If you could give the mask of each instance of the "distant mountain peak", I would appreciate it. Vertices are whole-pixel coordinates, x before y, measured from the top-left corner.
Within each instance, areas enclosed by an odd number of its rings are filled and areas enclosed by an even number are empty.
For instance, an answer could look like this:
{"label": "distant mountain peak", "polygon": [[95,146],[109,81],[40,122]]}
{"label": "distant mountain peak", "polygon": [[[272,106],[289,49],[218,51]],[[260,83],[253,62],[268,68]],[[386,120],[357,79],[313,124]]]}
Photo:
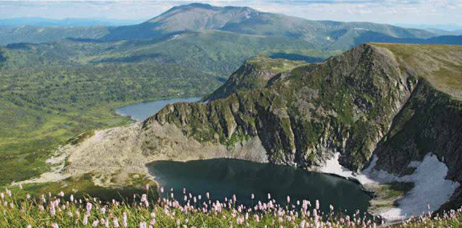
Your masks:
{"label": "distant mountain peak", "polygon": [[221,10],[223,7],[214,6],[209,4],[201,3],[192,3],[190,4],[175,6],[170,9],[162,14],[167,14],[178,11],[185,11],[197,9],[207,10],[216,11]]}
{"label": "distant mountain peak", "polygon": [[218,8],[220,7],[213,6],[209,4],[203,3],[190,3],[192,4],[184,5],[182,6],[191,7],[202,8],[207,9],[211,9]]}
{"label": "distant mountain peak", "polygon": [[[422,30],[407,29],[385,25],[370,23],[350,23],[326,21],[313,21],[300,18],[287,16],[280,14],[261,12],[248,7],[232,6],[227,6],[223,7],[200,3],[192,3],[192,4],[176,6],[172,8],[160,15],[142,24],[131,26],[125,26],[112,29],[110,34],[104,37],[107,40],[137,40],[169,37],[176,34],[192,32],[200,32],[206,30],[225,31],[239,34],[271,36],[274,37],[288,37],[297,39],[301,42],[309,42],[318,46],[329,46],[336,49],[346,49],[364,41],[385,41],[398,38],[407,38],[412,39],[429,38],[435,36],[430,32]],[[381,34],[380,39],[370,39],[365,31]]]}

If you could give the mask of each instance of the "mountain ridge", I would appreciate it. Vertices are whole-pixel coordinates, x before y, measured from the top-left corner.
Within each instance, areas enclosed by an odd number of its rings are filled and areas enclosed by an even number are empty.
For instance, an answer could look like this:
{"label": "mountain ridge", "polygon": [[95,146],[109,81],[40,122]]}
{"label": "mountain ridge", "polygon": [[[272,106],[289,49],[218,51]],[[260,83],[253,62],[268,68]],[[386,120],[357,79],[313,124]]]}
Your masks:
{"label": "mountain ridge", "polygon": [[22,42],[43,42],[67,38],[83,38],[98,39],[106,41],[163,39],[184,33],[208,30],[232,32],[238,34],[242,34],[281,37],[287,37],[304,41],[323,48],[345,50],[360,44],[355,39],[368,42],[375,41],[368,38],[367,34],[358,33],[359,30],[365,30],[382,34],[382,41],[390,41],[402,42],[398,39],[426,39],[436,36],[432,33],[424,30],[403,28],[391,25],[362,22],[315,21],[273,13],[261,12],[248,7],[236,7],[232,6],[220,7],[204,4],[194,3],[187,5],[176,6],[157,16],[140,24],[127,26],[93,28],[81,34],[75,34],[76,28],[68,29],[58,28],[47,33],[41,32],[52,29],[50,28],[32,26],[26,31],[16,34],[12,28],[0,28],[0,43],[4,44]]}
{"label": "mountain ridge", "polygon": [[[220,30],[246,34],[263,35],[290,36],[295,38],[308,39],[317,42],[328,43],[328,38],[334,34],[340,34],[353,29],[359,28],[368,29],[374,31],[379,31],[391,37],[402,38],[429,38],[435,35],[431,33],[423,30],[401,28],[396,26],[362,22],[313,21],[279,14],[261,12],[248,7],[218,7],[205,4],[195,4],[176,6],[156,17],[138,25],[120,27],[113,30],[104,38],[108,40],[133,39],[144,39],[191,31],[196,31],[202,29]],[[138,35],[133,35],[136,31]]]}

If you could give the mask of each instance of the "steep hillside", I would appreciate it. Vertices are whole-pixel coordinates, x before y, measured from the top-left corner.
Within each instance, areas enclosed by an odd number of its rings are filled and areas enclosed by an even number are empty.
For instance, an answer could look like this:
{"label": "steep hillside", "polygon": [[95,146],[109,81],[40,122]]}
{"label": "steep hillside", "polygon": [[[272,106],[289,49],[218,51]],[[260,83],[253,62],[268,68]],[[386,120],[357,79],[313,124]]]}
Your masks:
{"label": "steep hillside", "polygon": [[[144,123],[144,127],[149,127],[150,120],[162,124],[173,123],[186,135],[200,141],[207,141],[229,145],[248,138],[258,137],[266,151],[271,162],[306,167],[321,163],[327,154],[337,151],[341,153],[341,164],[356,171],[365,166],[375,150],[376,146],[389,131],[397,114],[406,110],[403,106],[407,108],[420,96],[430,99],[427,94],[434,93],[447,110],[459,115],[458,108],[460,104],[461,46],[431,46],[374,44],[360,46],[342,55],[330,59],[326,63],[300,67],[291,71],[289,76],[277,79],[265,88],[251,91],[238,92],[224,99],[213,101],[207,104],[180,104],[170,105]],[[424,147],[423,155],[433,150],[415,142],[418,147]],[[422,144],[429,142],[421,139]],[[433,102],[427,105],[437,105]]]}
{"label": "steep hillside", "polygon": [[276,79],[268,88],[237,93],[225,99],[213,101],[206,105],[200,104],[180,104],[169,106],[149,120],[155,120],[161,124],[173,123],[181,129],[187,136],[195,138],[200,141],[210,141],[227,145],[233,140],[249,137],[258,137],[267,151],[270,162],[282,164],[295,164],[302,167],[308,167],[321,164],[328,151],[342,151],[346,160],[342,164],[356,170],[361,168],[368,160],[372,153],[376,144],[387,131],[393,117],[400,109],[410,95],[416,80],[401,71],[397,62],[388,55],[388,51],[369,45],[363,45],[344,54],[333,58],[322,64],[299,67],[291,71],[289,76]]}
{"label": "steep hillside", "polygon": [[273,78],[277,76],[280,77],[282,72],[288,71],[298,66],[309,64],[301,61],[291,61],[284,59],[274,59],[263,56],[258,56],[258,57],[250,59],[229,77],[225,84],[203,99],[209,101],[223,98],[240,91],[264,88]]}

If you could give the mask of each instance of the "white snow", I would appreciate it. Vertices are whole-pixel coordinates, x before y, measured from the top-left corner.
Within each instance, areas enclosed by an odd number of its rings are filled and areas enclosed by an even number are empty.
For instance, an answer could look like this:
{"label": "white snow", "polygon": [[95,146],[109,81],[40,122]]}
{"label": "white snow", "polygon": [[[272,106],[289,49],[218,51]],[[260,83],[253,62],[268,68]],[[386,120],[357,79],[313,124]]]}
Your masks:
{"label": "white snow", "polygon": [[[359,181],[362,185],[370,184],[375,182],[367,177],[366,175],[362,174],[355,174],[350,170],[346,168],[341,165],[340,164],[338,160],[339,159],[340,153],[335,153],[333,157],[330,159],[326,161],[324,166],[320,167],[319,172],[338,175],[339,176],[349,179],[355,179]],[[366,170],[370,169],[375,165],[374,161],[372,161],[371,165]]]}
{"label": "white snow", "polygon": [[340,153],[335,153],[331,159],[327,160],[324,166],[319,169],[320,172],[333,174],[348,178],[353,178],[359,181],[362,185],[373,184],[383,184],[393,182],[414,182],[414,188],[398,201],[399,205],[398,207],[387,210],[380,214],[384,218],[389,221],[400,220],[408,218],[412,216],[419,216],[430,211],[438,210],[451,196],[460,185],[460,183],[445,179],[448,169],[446,165],[438,160],[437,156],[430,153],[426,155],[422,162],[417,161],[413,161],[408,165],[417,169],[413,174],[400,177],[389,173],[383,170],[373,170],[378,159],[376,156],[374,156],[369,167],[360,174],[355,174],[351,171],[341,166],[338,161]]}
{"label": "white snow", "polygon": [[414,182],[415,186],[405,197],[398,201],[399,203],[399,207],[390,210],[383,213],[383,216],[388,219],[393,220],[406,218],[412,216],[419,216],[423,213],[436,210],[444,204],[451,196],[460,184],[457,182],[445,179],[448,169],[446,165],[438,160],[437,156],[431,154],[427,154],[422,162],[416,167],[416,171],[411,175],[400,177],[395,177],[395,181],[406,182]]}
{"label": "white snow", "polygon": [[352,171],[349,170],[340,165],[339,161],[338,161],[340,153],[335,153],[333,157],[330,159],[326,161],[324,166],[320,167],[320,172],[325,173],[333,174],[348,178],[348,177],[352,177]]}

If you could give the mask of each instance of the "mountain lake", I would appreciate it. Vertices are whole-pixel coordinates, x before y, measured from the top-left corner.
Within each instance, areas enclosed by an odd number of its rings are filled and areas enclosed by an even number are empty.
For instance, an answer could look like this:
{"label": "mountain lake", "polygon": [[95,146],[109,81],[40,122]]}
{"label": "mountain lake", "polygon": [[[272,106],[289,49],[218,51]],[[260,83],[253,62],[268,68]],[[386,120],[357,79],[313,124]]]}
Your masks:
{"label": "mountain lake", "polygon": [[128,116],[137,121],[143,121],[150,116],[155,114],[159,111],[164,107],[169,104],[181,102],[196,102],[201,99],[198,97],[193,97],[191,98],[178,98],[159,100],[148,102],[143,102],[131,105],[124,106],[119,108],[115,109],[116,113],[123,116]]}
{"label": "mountain lake", "polygon": [[[205,199],[205,194],[209,192],[211,201],[219,200],[223,201],[225,197],[229,199],[235,194],[239,203],[248,206],[256,205],[258,201],[267,202],[268,194],[280,204],[286,204],[287,196],[291,196],[291,203],[296,204],[297,200],[310,200],[314,207],[316,199],[320,201],[320,209],[324,212],[328,212],[331,204],[336,210],[352,214],[357,210],[363,212],[367,211],[371,197],[358,184],[339,177],[305,170],[288,166],[265,164],[233,159],[211,159],[185,162],[165,161],[157,161],[147,165],[148,169],[160,186],[164,187],[164,193],[158,193],[163,197],[168,197],[172,188],[180,203],[183,199],[183,187],[189,194],[200,195]],[[190,98],[178,98],[144,102],[117,108],[116,112],[120,115],[129,116],[134,120],[141,121],[156,113],[168,104],[180,102],[197,102],[201,98],[194,97]],[[251,194],[256,195],[252,201]]]}
{"label": "mountain lake", "polygon": [[[287,201],[287,196],[291,197],[291,203],[296,204],[297,200],[310,200],[313,207],[318,199],[320,203],[320,209],[324,212],[329,212],[331,204],[336,210],[352,214],[357,210],[363,212],[367,211],[371,197],[358,184],[339,177],[305,170],[288,166],[265,164],[233,159],[211,159],[185,162],[163,161],[157,161],[147,165],[149,171],[161,187],[165,189],[163,193],[159,192],[162,197],[168,197],[172,188],[177,201],[183,202],[183,188],[185,188],[188,194],[201,195],[204,201],[205,195],[209,191],[212,202],[218,200],[223,202],[226,196],[229,200],[235,193],[238,203],[248,206],[256,205],[258,201],[268,202],[268,192],[278,204],[284,205]],[[251,194],[256,195],[252,201]]]}

